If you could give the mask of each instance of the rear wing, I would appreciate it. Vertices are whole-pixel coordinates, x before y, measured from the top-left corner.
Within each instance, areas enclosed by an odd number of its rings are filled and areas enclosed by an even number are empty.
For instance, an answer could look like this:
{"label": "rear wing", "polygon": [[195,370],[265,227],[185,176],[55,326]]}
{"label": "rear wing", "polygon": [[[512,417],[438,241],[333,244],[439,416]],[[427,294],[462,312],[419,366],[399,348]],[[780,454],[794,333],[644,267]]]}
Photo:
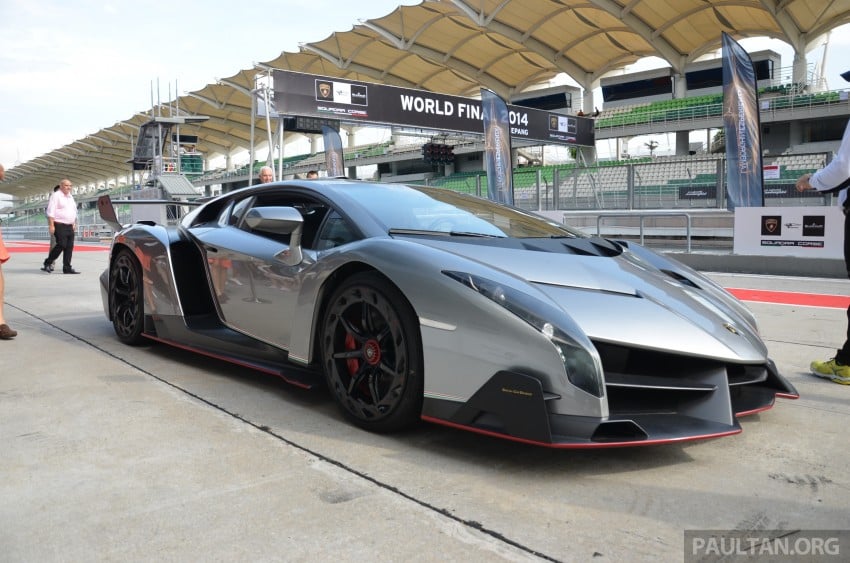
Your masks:
{"label": "rear wing", "polygon": [[[116,232],[120,231],[125,227],[119,220],[116,213],[114,205],[109,195],[103,195],[97,198],[97,206],[100,216],[106,224]],[[193,201],[159,200],[144,200],[140,199],[118,200],[121,205],[157,205],[164,206],[168,205],[185,206],[198,206],[213,198],[205,198]]]}
{"label": "rear wing", "polygon": [[106,224],[116,232],[117,232],[123,229],[123,225],[118,221],[116,213],[110,197],[107,195],[103,195],[97,198],[97,206],[100,216]]}

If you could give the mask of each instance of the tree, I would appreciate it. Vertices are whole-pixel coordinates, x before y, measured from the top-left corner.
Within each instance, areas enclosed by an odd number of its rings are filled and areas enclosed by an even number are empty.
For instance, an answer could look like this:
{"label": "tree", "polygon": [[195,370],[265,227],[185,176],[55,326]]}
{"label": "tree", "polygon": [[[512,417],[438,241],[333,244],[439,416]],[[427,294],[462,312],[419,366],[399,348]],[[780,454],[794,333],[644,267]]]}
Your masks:
{"label": "tree", "polygon": [[652,140],[651,140],[643,144],[649,149],[650,153],[650,157],[654,156],[654,151],[659,145],[658,141]]}

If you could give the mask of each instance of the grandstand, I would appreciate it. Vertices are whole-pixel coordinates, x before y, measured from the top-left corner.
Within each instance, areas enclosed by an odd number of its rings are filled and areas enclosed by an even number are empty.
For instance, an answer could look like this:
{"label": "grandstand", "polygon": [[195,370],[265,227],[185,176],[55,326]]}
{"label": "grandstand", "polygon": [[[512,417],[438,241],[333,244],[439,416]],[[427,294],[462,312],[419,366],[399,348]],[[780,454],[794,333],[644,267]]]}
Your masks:
{"label": "grandstand", "polygon": [[[654,124],[670,126],[670,122],[691,122],[708,119],[720,119],[722,115],[722,94],[712,94],[666,101],[622,106],[606,111],[597,121],[596,128],[600,130]],[[780,86],[781,90],[772,90],[762,94],[761,101],[762,119],[767,122],[775,118],[775,114],[784,110],[798,112],[815,108],[847,105],[847,96],[842,97],[842,91],[832,91],[812,93],[800,92],[792,92],[790,86]]]}

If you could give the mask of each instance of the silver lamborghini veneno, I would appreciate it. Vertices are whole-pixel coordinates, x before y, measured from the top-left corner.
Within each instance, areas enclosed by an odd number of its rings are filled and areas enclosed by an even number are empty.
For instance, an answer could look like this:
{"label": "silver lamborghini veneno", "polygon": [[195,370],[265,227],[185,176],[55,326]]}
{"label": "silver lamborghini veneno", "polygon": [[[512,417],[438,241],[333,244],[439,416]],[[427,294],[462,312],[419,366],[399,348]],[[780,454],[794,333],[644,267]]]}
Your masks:
{"label": "silver lamborghini veneno", "polygon": [[345,418],[366,430],[385,432],[402,429],[421,419],[503,438],[558,448],[631,446],[724,436],[741,432],[737,417],[771,408],[777,395],[795,399],[797,392],[770,361],[751,312],[718,285],[684,265],[632,243],[590,237],[528,212],[445,189],[339,180],[291,181],[244,188],[213,199],[186,215],[178,227],[166,227],[147,222],[120,227],[108,199],[99,202],[102,214],[117,229],[101,284],[104,307],[119,339],[130,345],[146,340],[165,342],[276,375],[304,388],[325,381]]}

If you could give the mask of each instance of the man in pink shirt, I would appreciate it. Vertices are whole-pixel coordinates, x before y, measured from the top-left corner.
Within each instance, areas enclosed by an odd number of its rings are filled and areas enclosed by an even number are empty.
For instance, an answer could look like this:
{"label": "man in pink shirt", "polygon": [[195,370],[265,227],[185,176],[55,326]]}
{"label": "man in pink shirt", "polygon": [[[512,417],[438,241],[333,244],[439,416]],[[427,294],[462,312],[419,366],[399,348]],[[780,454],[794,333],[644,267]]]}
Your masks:
{"label": "man in pink shirt", "polygon": [[42,270],[49,273],[52,271],[52,264],[61,253],[63,257],[63,274],[76,274],[81,273],[73,269],[71,262],[74,244],[77,214],[76,204],[71,193],[72,185],[70,179],[61,179],[59,190],[53,193],[48,203],[46,212],[50,234],[55,237],[56,243],[49,253],[43,264]]}

